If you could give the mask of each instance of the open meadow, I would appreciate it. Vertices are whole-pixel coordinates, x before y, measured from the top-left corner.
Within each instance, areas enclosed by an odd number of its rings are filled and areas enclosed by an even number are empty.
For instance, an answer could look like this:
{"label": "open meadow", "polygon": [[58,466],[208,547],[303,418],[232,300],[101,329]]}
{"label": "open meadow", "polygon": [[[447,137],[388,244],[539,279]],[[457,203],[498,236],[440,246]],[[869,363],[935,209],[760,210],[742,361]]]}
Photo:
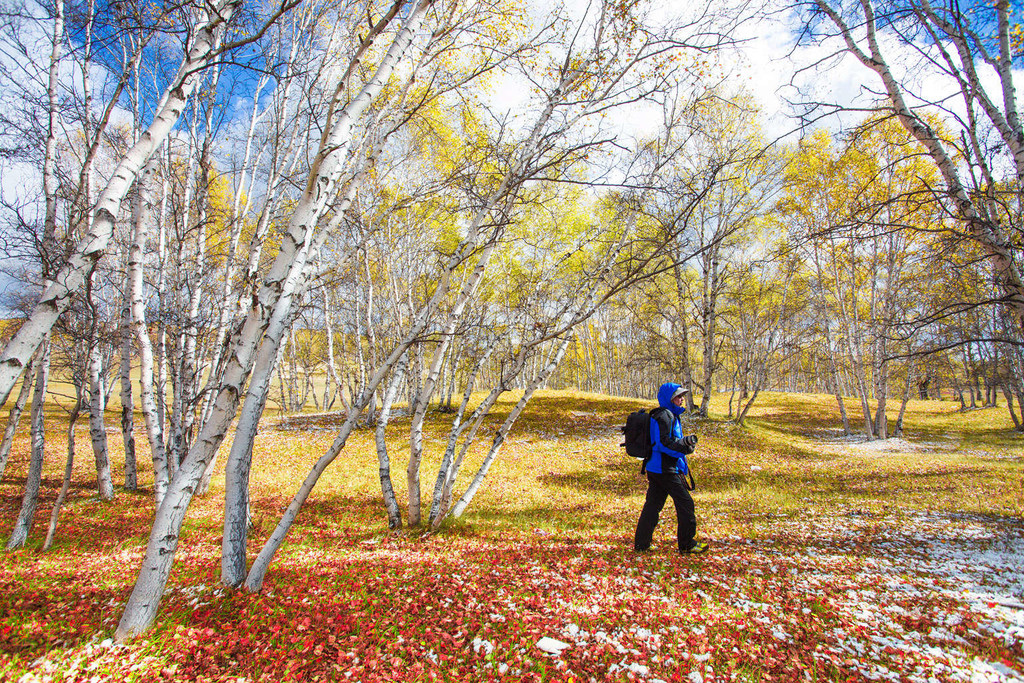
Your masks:
{"label": "open meadow", "polygon": [[[712,543],[708,555],[681,557],[674,550],[675,513],[668,504],[649,554],[632,552],[632,535],[645,490],[636,461],[623,455],[618,428],[629,411],[651,403],[573,392],[540,392],[519,420],[468,512],[433,535],[416,529],[388,532],[380,491],[372,430],[360,429],[318,485],[269,571],[262,593],[235,592],[218,587],[224,472],[215,477],[210,494],[193,502],[157,625],[148,635],[122,646],[110,640],[142,559],[153,509],[148,452],[139,452],[141,491],[98,501],[87,428],[80,428],[74,486],[62,514],[53,550],[39,551],[64,467],[62,428],[51,432],[43,495],[28,547],[0,555],[0,679],[15,681],[286,681],[730,681],[1024,681],[1024,441],[1002,407],[959,413],[955,402],[911,401],[904,439],[870,443],[840,435],[834,401],[828,396],[767,394],[760,397],[742,429],[724,421],[725,396],[716,399],[710,420],[684,419],[684,428],[701,435],[691,466],[697,479],[698,536]],[[311,465],[326,449],[340,420],[336,414],[265,418],[254,453],[252,558]],[[27,435],[20,436],[0,488],[0,517],[7,533],[18,512],[27,463]],[[409,419],[397,417],[391,426],[393,477],[402,501]],[[437,457],[445,414],[429,415],[428,457]],[[112,412],[108,437],[115,462],[124,461]],[[537,647],[543,637],[567,645],[556,654]],[[488,419],[497,424],[512,407],[512,396]]]}

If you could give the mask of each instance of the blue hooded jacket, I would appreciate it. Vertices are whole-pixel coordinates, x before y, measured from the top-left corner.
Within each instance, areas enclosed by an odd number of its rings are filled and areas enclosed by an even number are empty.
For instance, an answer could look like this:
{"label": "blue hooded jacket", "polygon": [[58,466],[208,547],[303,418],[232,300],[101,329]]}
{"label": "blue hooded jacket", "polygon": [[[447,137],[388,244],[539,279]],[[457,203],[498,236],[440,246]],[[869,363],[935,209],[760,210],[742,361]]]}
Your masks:
{"label": "blue hooded jacket", "polygon": [[680,388],[679,384],[669,382],[661,385],[657,394],[659,406],[670,412],[656,411],[657,417],[651,417],[650,432],[652,447],[652,456],[645,466],[648,472],[668,474],[687,473],[688,469],[685,457],[692,449],[681,442],[682,436],[682,427],[678,418],[685,412],[685,408],[673,404],[671,399],[674,393]]}

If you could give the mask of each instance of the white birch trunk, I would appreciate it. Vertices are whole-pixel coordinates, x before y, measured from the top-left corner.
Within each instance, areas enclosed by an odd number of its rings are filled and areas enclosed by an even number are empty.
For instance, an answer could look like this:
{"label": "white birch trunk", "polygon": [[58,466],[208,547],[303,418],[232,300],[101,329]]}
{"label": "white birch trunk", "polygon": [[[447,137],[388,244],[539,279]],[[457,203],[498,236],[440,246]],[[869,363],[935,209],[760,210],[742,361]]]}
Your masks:
{"label": "white birch trunk", "polygon": [[88,377],[90,397],[89,414],[90,436],[94,454],[97,476],[97,491],[101,500],[111,500],[114,496],[110,464],[108,455],[104,416],[105,408],[103,356],[98,333],[100,322],[98,318],[99,312],[92,300],[92,283],[95,273],[89,275],[90,281],[86,295],[92,318],[88,346]]}
{"label": "white birch trunk", "polygon": [[375,372],[364,384],[363,390],[358,397],[352,401],[352,408],[330,448],[315,464],[299,488],[278,524],[251,567],[245,583],[246,588],[251,591],[260,591],[267,570],[274,555],[286,536],[296,516],[322,474],[341,452],[351,432],[355,427],[364,408],[370,403],[382,379],[402,357],[426,329],[431,314],[446,296],[451,275],[459,266],[464,258],[463,253],[470,243],[465,240],[447,262],[432,297],[422,306],[410,324],[409,330]]}
{"label": "white birch trunk", "polygon": [[716,346],[716,327],[718,314],[717,306],[720,289],[719,255],[720,243],[716,233],[715,243],[710,247],[710,273],[709,282],[704,283],[703,294],[704,343],[703,348],[703,380],[704,389],[699,410],[700,415],[707,416],[712,393],[712,381],[717,359]]}
{"label": "white birch trunk", "polygon": [[401,513],[392,484],[390,464],[386,440],[386,429],[390,416],[392,406],[405,375],[408,361],[407,356],[403,356],[395,367],[383,399],[375,430],[375,440],[378,459],[380,484],[388,519],[388,529],[396,530],[402,527]]}
{"label": "white birch trunk", "polygon": [[677,308],[677,315],[672,321],[672,332],[673,340],[677,340],[675,355],[680,363],[681,383],[688,390],[686,394],[687,410],[693,410],[693,391],[692,370],[689,353],[689,333],[684,314],[687,307],[687,299],[685,291],[685,280],[678,257],[674,259],[673,270]]}
{"label": "white birch trunk", "polygon": [[154,360],[153,347],[147,327],[145,315],[145,298],[143,280],[144,255],[146,247],[146,227],[148,223],[148,182],[153,170],[153,164],[149,163],[144,169],[137,182],[137,190],[133,208],[133,239],[129,248],[128,269],[129,290],[132,324],[139,351],[140,373],[140,401],[146,427],[146,433],[151,451],[154,470],[154,493],[157,507],[161,505],[169,480],[169,473],[164,444],[160,417],[154,392]]}
{"label": "white birch trunk", "polygon": [[127,491],[134,491],[138,489],[134,429],[134,404],[131,371],[132,334],[131,327],[130,301],[126,299],[122,312],[120,333],[122,337],[121,352],[120,378],[121,428],[125,455],[124,486]]}
{"label": "white birch trunk", "polygon": [[99,497],[103,500],[111,500],[114,496],[109,459],[107,449],[104,415],[105,408],[104,397],[101,384],[102,364],[102,355],[99,348],[99,341],[95,337],[90,339],[88,364],[90,399],[89,421],[91,441],[93,448],[97,474],[97,489]]}
{"label": "white birch trunk", "polygon": [[[199,285],[198,280],[204,276],[206,261],[211,147],[213,143],[213,114],[215,107],[208,101],[204,123],[205,135],[198,158],[200,180],[195,192],[196,196],[198,232],[196,242],[195,264],[189,263],[189,270],[195,274],[197,282],[192,288],[186,321],[182,368],[182,396],[184,400],[181,406],[180,432],[177,436],[180,452],[185,453],[189,447],[189,440],[194,428],[196,409],[193,400],[199,390],[201,368],[197,357],[199,314],[205,288]],[[218,64],[208,71],[210,81],[204,89],[204,94],[215,93],[219,83],[220,69]],[[197,493],[204,494],[207,490],[201,485]],[[189,213],[187,207],[184,214],[187,221]],[[209,479],[204,476],[207,486]],[[219,46],[219,37],[215,48]]]}
{"label": "white birch trunk", "polygon": [[174,161],[170,142],[164,144],[166,156],[161,180],[159,210],[157,216],[157,252],[156,297],[159,317],[156,323],[156,343],[154,349],[154,392],[160,437],[163,441],[161,448],[167,469],[167,482],[169,480],[172,470],[167,451],[166,421],[167,405],[167,329],[165,315],[167,308],[167,244],[168,208],[170,192],[169,176],[174,166]]}
{"label": "white birch trunk", "polygon": [[819,245],[815,243],[811,245],[818,283],[817,291],[822,321],[823,333],[827,357],[829,378],[841,417],[844,433],[847,437],[851,433],[849,420],[843,395],[841,381],[838,370],[837,350],[832,338],[832,316],[828,309],[826,292],[824,282],[824,273],[820,259]]}
{"label": "white birch trunk", "polygon": [[0,479],[2,479],[6,468],[15,433],[35,380],[36,368],[38,361],[37,354],[31,361],[15,403],[11,408],[2,443],[0,443]]}
{"label": "white birch trunk", "polygon": [[[171,483],[166,497],[155,518],[143,566],[118,627],[116,637],[121,640],[148,629],[155,617],[174,558],[181,526],[196,486],[236,414],[244,386],[253,366],[258,344],[268,326],[287,320],[295,288],[300,283],[311,246],[313,231],[323,208],[332,195],[345,154],[351,144],[351,133],[355,118],[361,115],[383,87],[422,21],[430,2],[426,1],[414,6],[371,80],[337,117],[325,131],[321,149],[313,163],[305,192],[295,209],[275,261],[232,345],[232,349],[211,415]],[[339,87],[338,98],[342,96],[344,88]]]}
{"label": "white birch trunk", "polygon": [[254,592],[260,590],[267,570],[274,555],[286,536],[296,516],[322,474],[340,453],[357,423],[363,407],[368,404],[386,373],[392,369],[407,351],[415,339],[426,327],[426,316],[422,316],[412,327],[413,334],[408,335],[392,352],[377,371],[367,382],[361,394],[353,403],[353,408],[329,449],[315,464],[304,480],[284,514],[251,567],[245,583],[247,589]]}
{"label": "white birch trunk", "polygon": [[76,401],[70,414],[67,429],[67,452],[66,465],[61,489],[51,511],[47,535],[42,548],[43,552],[49,550],[52,546],[55,536],[60,511],[65,501],[69,491],[73,472],[75,449],[75,432],[83,401],[80,387],[76,387]]}
{"label": "white birch trunk", "polygon": [[349,409],[349,403],[345,395],[345,389],[338,372],[335,357],[333,323],[332,307],[331,298],[327,287],[323,287],[325,330],[327,345],[327,363],[328,383],[333,384],[336,395],[342,401],[346,414]]}
{"label": "white birch trunk", "polygon": [[7,551],[23,547],[28,538],[38,501],[45,451],[44,408],[50,364],[49,336],[45,335],[41,347],[31,414],[31,456],[21,508],[14,528],[6,545]]}
{"label": "white birch trunk", "polygon": [[[54,267],[53,261],[56,257],[56,223],[58,182],[56,161],[60,76],[60,66],[64,36],[64,0],[54,0],[54,21],[47,91],[47,131],[42,172],[43,191],[45,202],[44,233],[41,246],[42,268],[45,287],[49,285],[49,279]],[[0,403],[5,403],[6,397]]]}
{"label": "white birch trunk", "polygon": [[857,311],[856,290],[854,286],[856,279],[855,267],[856,257],[854,251],[853,239],[849,240],[851,280],[847,289],[841,283],[841,273],[838,261],[836,243],[832,240],[831,253],[832,276],[836,284],[837,296],[841,318],[844,324],[845,333],[842,337],[845,344],[861,406],[861,411],[866,437],[869,441],[875,437],[871,409],[869,403],[869,394],[863,355],[863,333]]}
{"label": "white birch trunk", "polygon": [[905,415],[906,409],[910,399],[912,379],[914,374],[914,363],[908,362],[906,370],[906,379],[901,399],[900,407],[896,421],[893,434],[895,438],[903,438],[903,422]]}

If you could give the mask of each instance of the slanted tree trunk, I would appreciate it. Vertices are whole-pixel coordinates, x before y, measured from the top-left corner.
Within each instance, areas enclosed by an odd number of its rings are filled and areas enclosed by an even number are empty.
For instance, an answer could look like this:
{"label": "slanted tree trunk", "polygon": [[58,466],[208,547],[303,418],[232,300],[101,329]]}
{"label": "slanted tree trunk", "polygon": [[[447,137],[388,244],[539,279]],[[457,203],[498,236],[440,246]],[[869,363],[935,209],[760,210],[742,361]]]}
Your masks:
{"label": "slanted tree trunk", "polygon": [[[410,7],[408,16],[371,78],[360,92],[349,100],[346,75],[339,81],[332,107],[333,119],[324,132],[319,152],[313,162],[304,193],[296,204],[276,257],[244,321],[232,339],[232,348],[211,416],[169,486],[167,495],[155,517],[142,569],[116,631],[116,637],[121,640],[148,629],[155,617],[175,555],[181,526],[198,482],[221,442],[236,413],[264,333],[288,319],[293,297],[302,281],[312,246],[314,230],[325,206],[336,195],[336,187],[347,152],[353,145],[353,127],[388,81],[391,73],[410,44],[432,1],[424,0]],[[376,33],[382,31],[398,13],[402,3],[396,2]],[[257,572],[261,580],[266,568],[259,556],[250,573]],[[281,543],[283,535],[268,542]]]}
{"label": "slanted tree trunk", "polygon": [[[1003,392],[1006,399],[1008,411],[1014,423],[1016,432],[1024,432],[1024,401],[1020,401],[1016,409],[1014,405],[1014,395],[1008,386],[1004,383],[1002,387]],[[1020,415],[1017,414],[1019,409]]]}
{"label": "slanted tree trunk", "polygon": [[[512,427],[536,390],[543,384],[559,364],[571,339],[571,335],[565,335],[558,343],[555,353],[539,371],[526,387],[522,396],[495,434],[489,450],[472,481],[451,511],[451,515],[457,518],[461,516],[470,503],[482,484],[502,445]],[[432,522],[432,526],[437,527],[443,520],[443,516]]]}
{"label": "slanted tree trunk", "polygon": [[2,443],[0,443],[0,480],[3,477],[9,457],[15,433],[32,388],[35,378],[38,361],[38,353],[33,358],[25,375],[21,388],[14,404],[11,408]]}
{"label": "slanted tree trunk", "polygon": [[[244,217],[248,212],[251,202],[252,190],[261,154],[253,155],[253,144],[258,123],[266,116],[268,110],[259,107],[260,98],[269,82],[269,74],[262,74],[253,92],[252,108],[243,156],[234,193],[231,212],[227,253],[224,260],[218,322],[212,349],[213,353],[210,363],[210,377],[219,377],[223,358],[224,345],[232,319],[239,310],[238,301],[240,294],[234,288],[234,282],[239,263],[238,247],[245,222]],[[200,425],[208,419],[213,402],[214,391],[208,391],[201,412]],[[290,72],[302,41],[294,40],[288,62]],[[270,178],[267,189],[268,196],[273,194],[276,178]],[[268,197],[266,204],[272,203]]]}
{"label": "slanted tree trunk", "polygon": [[49,335],[43,339],[35,383],[35,390],[31,412],[31,456],[21,508],[13,530],[6,545],[7,550],[13,550],[24,546],[28,538],[38,501],[45,450],[44,407],[50,363]]}
{"label": "slanted tree trunk", "polygon": [[63,481],[60,491],[51,511],[47,535],[42,550],[46,551],[51,548],[55,537],[59,515],[70,488],[73,471],[75,448],[75,435],[77,423],[83,403],[83,396],[82,387],[76,385],[76,401],[70,413],[67,429],[67,457]]}
{"label": "slanted tree trunk", "polygon": [[[248,484],[254,440],[269,395],[271,379],[280,359],[285,335],[292,327],[299,310],[297,306],[287,305],[279,315],[276,309],[268,324],[256,355],[253,372],[239,418],[225,470],[225,520],[222,541],[222,570],[221,583],[239,587],[245,579],[249,503]],[[284,302],[305,293],[311,279],[308,272],[300,276],[300,281],[294,283],[295,291],[282,298]],[[343,216],[354,195],[356,185],[349,186],[343,199],[338,205],[337,216]],[[216,459],[215,453],[204,472],[204,479],[208,479]],[[333,222],[321,236],[321,242],[338,225]]]}

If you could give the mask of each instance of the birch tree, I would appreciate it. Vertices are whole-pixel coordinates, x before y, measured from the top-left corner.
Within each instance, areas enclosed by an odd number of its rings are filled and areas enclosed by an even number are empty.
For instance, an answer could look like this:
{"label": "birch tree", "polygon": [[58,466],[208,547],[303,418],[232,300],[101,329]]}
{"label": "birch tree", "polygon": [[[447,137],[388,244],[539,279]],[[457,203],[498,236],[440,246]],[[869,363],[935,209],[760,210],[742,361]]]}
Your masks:
{"label": "birch tree", "polygon": [[799,313],[807,305],[801,294],[807,290],[799,281],[801,277],[799,259],[787,253],[788,249],[781,245],[761,245],[761,253],[750,261],[728,293],[729,305],[734,315],[728,317],[730,341],[750,376],[749,381],[750,393],[745,402],[741,400],[734,421],[741,426],[760,391],[765,388],[771,376],[772,367],[799,349],[805,330],[798,322]]}
{"label": "birch tree", "polygon": [[[179,531],[196,486],[235,416],[249,376],[259,354],[260,372],[265,372],[276,357],[276,347],[290,319],[292,299],[306,276],[305,272],[314,244],[316,227],[327,204],[335,198],[346,154],[354,144],[353,128],[383,87],[411,42],[431,3],[422,2],[413,5],[377,68],[361,90],[351,100],[347,95],[348,75],[356,64],[354,60],[337,83],[318,152],[312,163],[303,194],[293,209],[274,262],[265,276],[244,320],[229,342],[232,348],[223,373],[210,418],[203,426],[194,444],[169,485],[167,494],[155,518],[142,568],[117,629],[117,638],[123,639],[147,629],[154,619],[176,551]],[[395,3],[384,23],[385,27],[397,13],[400,3]],[[262,410],[256,400],[247,412]],[[249,393],[261,391],[259,385]]]}
{"label": "birch tree", "polygon": [[[1024,179],[1024,135],[1012,73],[1015,58],[1009,34],[1012,3],[1006,0],[964,9],[957,3],[935,6],[928,0],[901,0],[894,2],[814,0],[809,6],[807,39],[817,42],[838,41],[840,53],[848,54],[873,74],[881,88],[879,98],[920,146],[943,180],[938,190],[948,212],[962,227],[947,228],[951,237],[969,240],[980,246],[990,260],[1003,294],[1004,302],[1024,327],[1024,280],[1021,273],[1019,250],[1014,246],[1021,230],[1019,223],[1006,224],[1000,218],[1000,209],[1017,190],[1002,191],[1002,168],[1011,169],[1014,188]],[[914,58],[908,63],[896,64],[895,49]],[[921,82],[936,89],[925,91],[914,86]]]}
{"label": "birch tree", "polygon": [[[288,306],[279,307],[281,314],[269,321],[257,352],[256,369],[247,392],[227,465],[225,504],[225,531],[222,549],[222,583],[238,586],[244,577],[247,518],[247,486],[253,438],[269,392],[270,383],[283,339],[294,317]],[[378,96],[399,61],[410,46],[412,36],[430,8],[430,2],[417,6],[400,28],[375,73],[346,107],[339,109],[334,120],[334,130],[327,130],[321,144],[322,163],[313,165],[304,205],[300,204],[292,219],[292,229],[305,228],[311,240],[317,214],[325,209],[329,201],[336,202],[333,217],[318,238],[323,242],[341,224],[357,187],[351,183],[338,189],[340,196],[314,195],[310,191],[317,183],[334,185],[342,174],[345,151],[357,146],[354,127]],[[348,84],[348,75],[372,43],[397,16],[400,3],[395,3],[387,14],[380,18],[357,46],[344,76],[337,84],[334,97],[339,98]],[[296,289],[288,297],[306,290],[308,279],[300,271],[291,286]],[[309,219],[312,215],[313,220],[307,227],[296,223],[297,218]],[[357,406],[354,412],[357,418],[362,406]],[[308,212],[305,217],[299,211]]]}
{"label": "birch tree", "polygon": [[924,266],[933,259],[927,235],[938,231],[943,218],[930,189],[937,180],[935,171],[909,155],[905,131],[880,118],[870,118],[852,133],[841,149],[835,149],[823,133],[805,142],[791,161],[787,195],[778,207],[793,230],[812,276],[815,305],[821,314],[815,326],[822,337],[830,383],[844,419],[844,430],[849,430],[844,401],[839,392],[838,368],[847,368],[854,380],[863,418],[865,435],[869,438],[886,438],[889,385],[897,355],[906,358],[928,302],[910,293],[922,291]]}
{"label": "birch tree", "polygon": [[[219,45],[219,37],[238,6],[238,0],[224,0],[198,10],[190,42],[177,71],[166,88],[151,122],[144,133],[119,162],[91,208],[70,233],[74,234],[87,224],[88,230],[80,230],[82,237],[52,277],[25,321],[0,355],[0,403],[5,402],[12,388],[24,370],[27,362],[56,320],[69,304],[71,296],[81,289],[96,263],[105,252],[125,198],[139,172],[176,124],[181,110],[201,79],[203,71],[218,54],[237,47],[235,43]],[[113,96],[108,103],[98,125],[106,125],[117,98]],[[128,77],[126,73],[119,82],[116,92],[120,93]],[[89,173],[88,162],[82,171]],[[92,139],[98,142],[98,135]]]}
{"label": "birch tree", "polygon": [[44,338],[44,343],[36,370],[37,375],[34,381],[34,394],[32,403],[30,436],[31,440],[31,455],[21,507],[14,528],[7,541],[6,548],[10,550],[25,546],[38,503],[38,498],[45,452],[44,408],[50,364],[48,339]]}
{"label": "birch tree", "polygon": [[[741,93],[725,102],[713,97],[698,105],[696,150],[687,163],[721,168],[710,190],[697,206],[693,222],[693,248],[700,252],[693,262],[698,290],[693,299],[701,340],[701,366],[700,385],[702,397],[696,413],[706,417],[712,393],[714,374],[719,365],[719,353],[722,343],[719,332],[720,300],[728,284],[737,245],[743,243],[745,234],[756,220],[767,211],[780,187],[775,180],[780,166],[778,157],[761,136],[756,125],[756,111],[751,110],[749,98]],[[681,285],[691,281],[679,275],[677,282]]]}

